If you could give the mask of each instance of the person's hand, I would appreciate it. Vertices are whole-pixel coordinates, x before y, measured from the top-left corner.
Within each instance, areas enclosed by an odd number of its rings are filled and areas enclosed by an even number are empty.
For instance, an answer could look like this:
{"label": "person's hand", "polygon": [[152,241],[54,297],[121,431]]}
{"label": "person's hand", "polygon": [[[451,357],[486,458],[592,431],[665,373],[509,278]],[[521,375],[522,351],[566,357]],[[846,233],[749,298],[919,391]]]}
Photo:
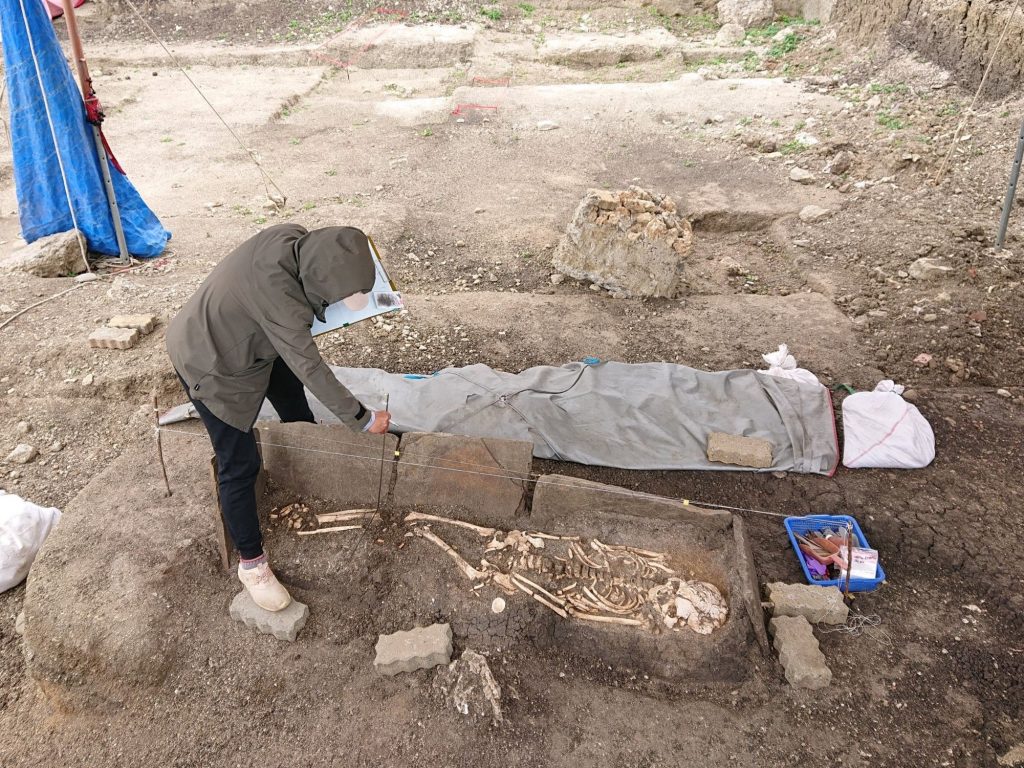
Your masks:
{"label": "person's hand", "polygon": [[387,411],[374,411],[372,424],[366,431],[372,434],[384,434],[389,430],[391,414]]}

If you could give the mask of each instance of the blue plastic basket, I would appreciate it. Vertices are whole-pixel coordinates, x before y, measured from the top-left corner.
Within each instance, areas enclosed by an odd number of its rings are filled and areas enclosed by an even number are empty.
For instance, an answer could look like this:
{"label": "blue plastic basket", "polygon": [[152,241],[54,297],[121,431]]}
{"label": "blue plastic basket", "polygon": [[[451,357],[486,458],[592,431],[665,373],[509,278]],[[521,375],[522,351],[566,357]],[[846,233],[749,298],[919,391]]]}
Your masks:
{"label": "blue plastic basket", "polygon": [[[836,586],[843,590],[845,580],[841,578],[833,579],[813,579],[794,534],[805,535],[809,532],[826,527],[840,528],[845,531],[847,522],[852,524],[853,533],[857,541],[856,547],[871,548],[855,518],[844,515],[812,515],[801,517],[788,517],[784,522],[790,541],[808,583],[820,586]],[[875,577],[870,579],[852,578],[848,589],[852,592],[867,592],[875,590],[887,578],[879,560]]]}

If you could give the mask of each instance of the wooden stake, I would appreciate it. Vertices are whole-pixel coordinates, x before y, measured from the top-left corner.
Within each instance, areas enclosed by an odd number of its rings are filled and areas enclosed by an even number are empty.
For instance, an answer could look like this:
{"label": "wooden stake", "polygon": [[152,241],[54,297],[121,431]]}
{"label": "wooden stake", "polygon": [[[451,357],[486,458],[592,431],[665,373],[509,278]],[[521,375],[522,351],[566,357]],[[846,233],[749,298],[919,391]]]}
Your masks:
{"label": "wooden stake", "polygon": [[165,463],[162,450],[162,441],[159,420],[159,415],[158,398],[155,389],[152,393],[153,413],[156,432],[156,444],[158,457],[166,490],[166,497],[172,496],[172,491],[170,487]]}

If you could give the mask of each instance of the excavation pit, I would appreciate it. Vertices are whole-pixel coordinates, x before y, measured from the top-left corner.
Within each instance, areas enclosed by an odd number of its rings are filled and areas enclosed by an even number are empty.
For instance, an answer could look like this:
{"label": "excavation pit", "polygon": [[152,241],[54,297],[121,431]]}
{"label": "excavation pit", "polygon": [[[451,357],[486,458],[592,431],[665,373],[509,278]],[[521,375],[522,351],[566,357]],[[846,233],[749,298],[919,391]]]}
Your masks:
{"label": "excavation pit", "polygon": [[[402,478],[402,458],[394,459],[395,481],[382,487],[384,502],[380,516],[374,514],[376,485],[356,476],[380,477],[380,464],[352,451],[334,467],[324,467],[325,454],[296,450],[288,453],[288,472],[302,474],[305,455],[316,472],[351,473],[353,486],[374,491],[340,501],[300,495],[280,481],[280,446],[321,437],[316,430],[282,424],[275,434],[278,455],[263,446],[269,483],[259,502],[266,544],[276,571],[296,599],[310,606],[310,618],[297,643],[304,657],[324,663],[343,657],[353,669],[372,666],[372,645],[378,635],[441,622],[451,623],[457,647],[524,657],[560,658],[597,673],[645,674],[676,682],[733,683],[746,677],[760,657],[754,627],[763,628],[757,591],[739,521],[665,499],[558,476],[533,478],[538,487],[525,513],[509,503],[502,513],[453,505],[392,508],[387,501]],[[216,654],[250,654],[277,642],[229,619],[227,608],[238,583],[220,567],[207,437],[196,424],[163,435],[173,497],[164,497],[159,468],[124,455],[104,471],[74,500],[32,569],[26,600],[28,671],[57,707],[74,710],[125,704],[144,689],[165,685]],[[712,584],[724,600],[725,618],[708,634],[665,626],[605,624],[562,615],[520,588],[503,589],[496,579],[472,581],[426,531],[447,544],[478,570],[487,543],[518,529],[531,535],[574,536],[592,561],[602,557],[594,542],[665,555],[656,561],[682,579]],[[318,523],[315,517],[355,507],[371,510],[361,529],[310,534],[338,522]],[[482,535],[474,529],[422,516],[437,516],[502,530],[503,534]],[[464,441],[471,447],[448,454],[470,462],[476,438],[444,438]],[[507,477],[477,477],[507,491]],[[541,586],[542,575],[520,570],[529,585]],[[472,504],[491,497],[483,492],[463,495]],[[546,539],[546,552],[556,556],[559,539]],[[436,489],[446,474],[440,468],[429,486]],[[452,475],[465,491],[466,476]]]}

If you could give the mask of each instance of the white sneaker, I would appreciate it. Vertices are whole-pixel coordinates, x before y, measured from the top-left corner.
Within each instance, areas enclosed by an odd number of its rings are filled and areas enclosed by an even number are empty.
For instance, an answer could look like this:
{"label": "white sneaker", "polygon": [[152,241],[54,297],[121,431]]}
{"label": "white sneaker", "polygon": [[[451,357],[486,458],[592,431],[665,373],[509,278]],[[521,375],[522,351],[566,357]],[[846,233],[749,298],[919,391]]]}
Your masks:
{"label": "white sneaker", "polygon": [[284,586],[280,584],[267,562],[263,562],[253,568],[245,569],[239,564],[237,573],[239,579],[257,605],[267,611],[274,612],[281,611],[290,605],[292,598]]}

